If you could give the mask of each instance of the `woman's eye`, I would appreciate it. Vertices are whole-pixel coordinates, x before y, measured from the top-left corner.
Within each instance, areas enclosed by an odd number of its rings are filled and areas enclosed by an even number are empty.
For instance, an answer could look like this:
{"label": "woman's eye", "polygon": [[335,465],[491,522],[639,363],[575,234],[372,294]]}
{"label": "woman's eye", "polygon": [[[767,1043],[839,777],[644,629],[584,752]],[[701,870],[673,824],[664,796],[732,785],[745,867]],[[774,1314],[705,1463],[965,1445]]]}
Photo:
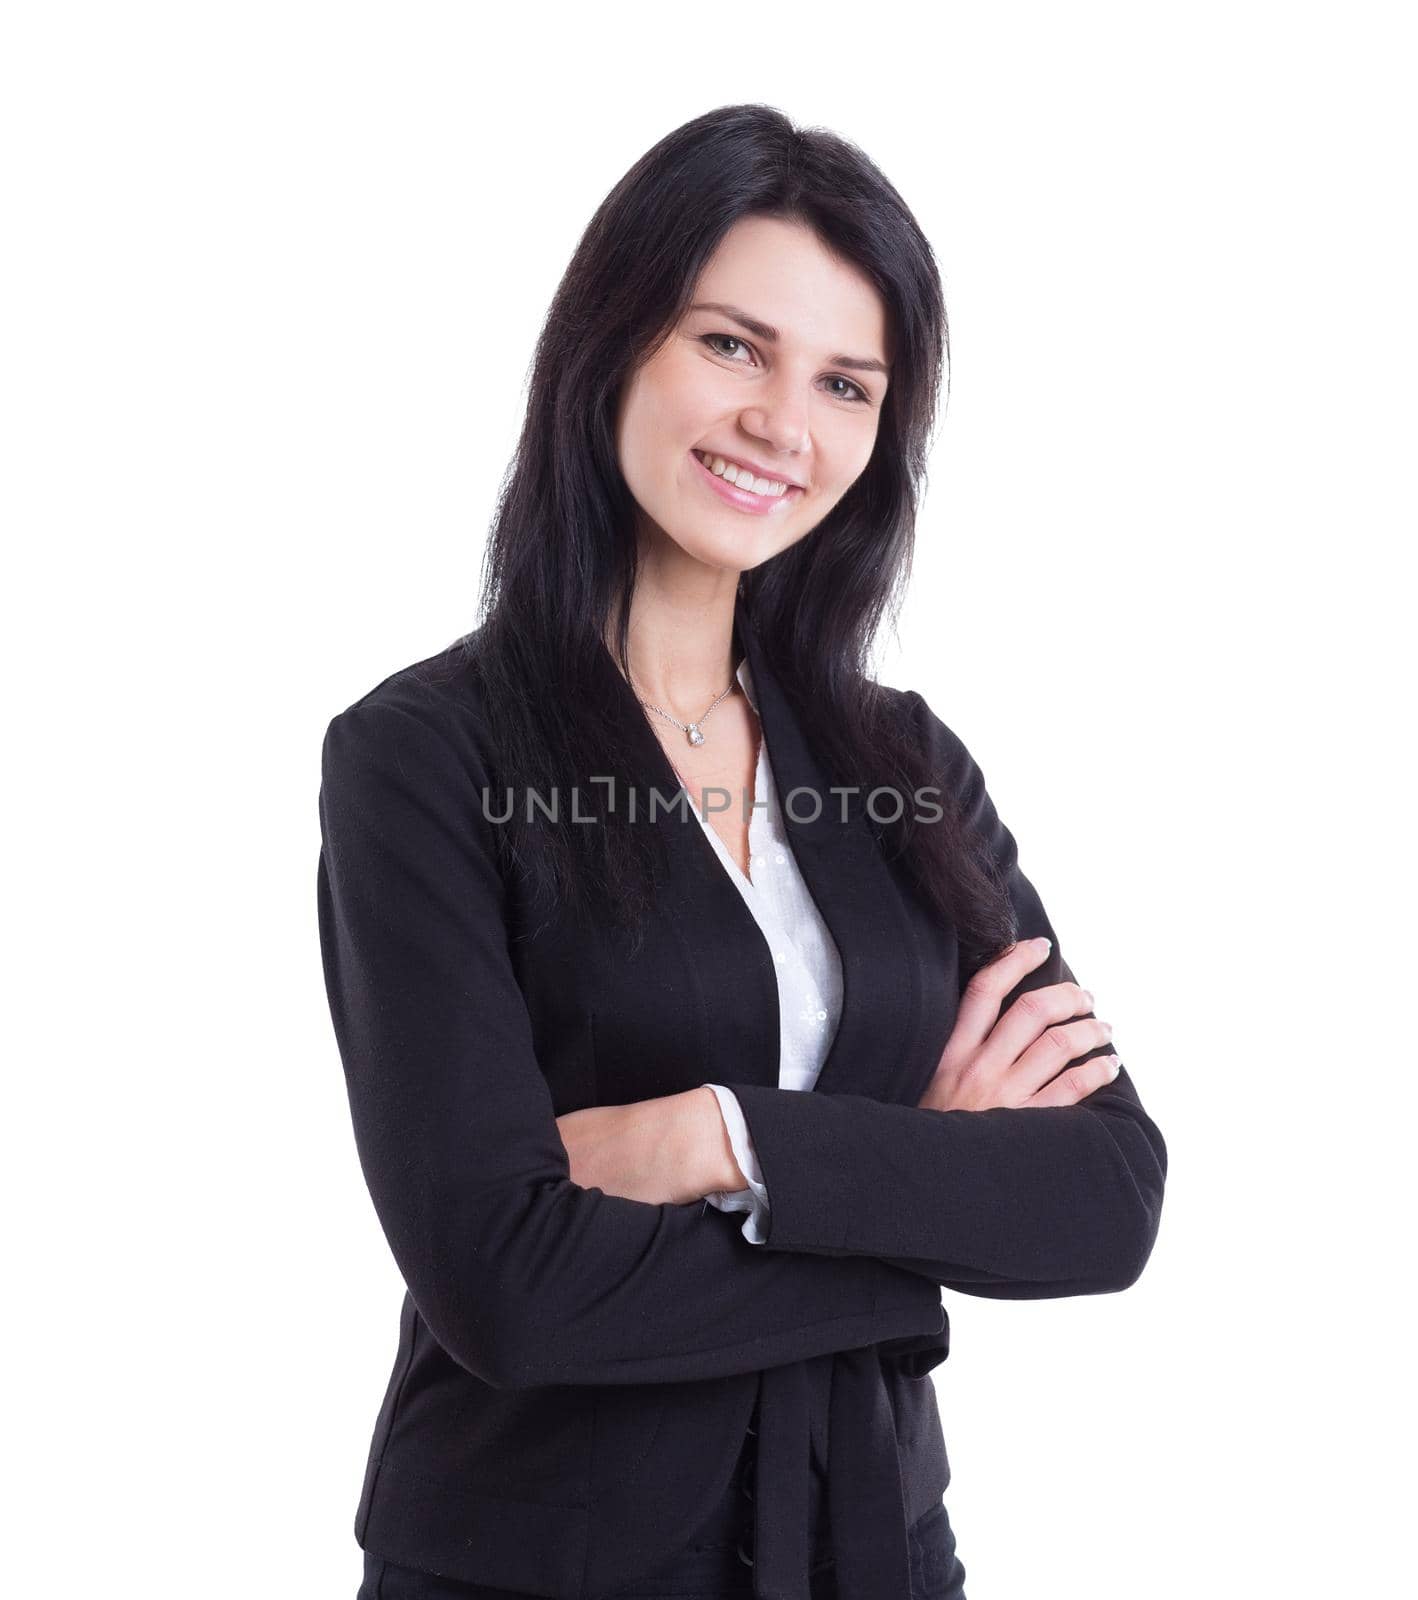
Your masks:
{"label": "woman's eye", "polygon": [[848,389],[854,392],[850,394],[845,394],[840,397],[847,399],[853,403],[866,403],[869,398],[861,388],[850,380],[834,376],[829,382],[840,382],[846,384]]}
{"label": "woman's eye", "polygon": [[[701,340],[717,353],[737,362],[737,357],[719,348],[715,341],[719,341],[745,349],[749,348],[745,341],[736,336],[723,333],[712,333],[701,336]],[[835,397],[846,400],[852,404],[869,403],[869,397],[857,384],[840,376],[832,376],[827,382],[845,384],[848,392],[836,391]]]}
{"label": "woman's eye", "polygon": [[710,347],[716,349],[716,353],[727,354],[723,350],[718,350],[713,341],[720,340],[746,348],[743,341],[734,336],[720,333],[712,333],[703,336],[705,342],[710,344]]}

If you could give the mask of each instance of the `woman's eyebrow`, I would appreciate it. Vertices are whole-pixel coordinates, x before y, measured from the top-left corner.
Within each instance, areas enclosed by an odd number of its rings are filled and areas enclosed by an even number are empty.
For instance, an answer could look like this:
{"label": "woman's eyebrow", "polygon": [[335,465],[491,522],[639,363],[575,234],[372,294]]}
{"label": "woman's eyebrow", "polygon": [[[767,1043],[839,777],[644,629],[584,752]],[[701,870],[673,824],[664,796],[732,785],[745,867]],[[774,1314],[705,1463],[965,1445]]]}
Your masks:
{"label": "woman's eyebrow", "polygon": [[[751,316],[741,309],[729,304],[718,302],[700,302],[690,306],[690,311],[705,311],[714,312],[727,316],[736,321],[756,337],[767,343],[776,343],[779,338],[779,331],[772,326]],[[841,366],[861,371],[877,372],[889,377],[889,367],[881,360],[837,354],[827,357],[828,364]]]}

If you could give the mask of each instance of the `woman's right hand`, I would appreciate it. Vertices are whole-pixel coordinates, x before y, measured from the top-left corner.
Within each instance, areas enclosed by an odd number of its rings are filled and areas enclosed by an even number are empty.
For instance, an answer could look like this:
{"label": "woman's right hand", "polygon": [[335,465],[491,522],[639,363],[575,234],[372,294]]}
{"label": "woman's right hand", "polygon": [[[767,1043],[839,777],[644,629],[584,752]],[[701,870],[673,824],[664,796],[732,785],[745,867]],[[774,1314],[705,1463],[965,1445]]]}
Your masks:
{"label": "woman's right hand", "polygon": [[974,974],[964,992],[955,1024],[928,1088],[918,1104],[920,1108],[979,1111],[993,1107],[1039,1107],[1075,1104],[1116,1077],[1119,1065],[1115,1055],[1099,1057],[1063,1071],[1064,1064],[1109,1041],[1112,1026],[1085,1015],[1094,1007],[1093,995],[1073,982],[1063,982],[1024,992],[1001,1016],[999,1007],[1007,994],[1048,957],[1050,945],[1044,938],[1021,941]]}

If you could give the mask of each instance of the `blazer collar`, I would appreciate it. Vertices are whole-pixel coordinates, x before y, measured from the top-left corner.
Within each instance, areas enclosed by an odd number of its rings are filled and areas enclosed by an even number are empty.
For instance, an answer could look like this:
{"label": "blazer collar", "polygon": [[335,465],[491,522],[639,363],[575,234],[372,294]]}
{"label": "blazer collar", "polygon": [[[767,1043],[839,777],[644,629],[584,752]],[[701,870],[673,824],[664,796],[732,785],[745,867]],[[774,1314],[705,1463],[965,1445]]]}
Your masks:
{"label": "blazer collar", "polygon": [[[843,1001],[839,1025],[815,1087],[821,1091],[859,1093],[883,1100],[896,1099],[921,1003],[921,977],[899,889],[855,799],[844,822],[841,795],[830,793],[832,781],[815,756],[811,731],[798,715],[738,597],[734,625],[741,644],[789,838],[800,873],[835,942],[842,963]],[[729,892],[716,901],[726,920],[726,940],[757,952],[770,979],[775,967],[763,933],[693,814],[661,811],[653,825],[670,830],[672,856],[699,877]],[[666,801],[680,790],[679,781],[649,718],[607,651],[611,699],[632,760],[631,782],[642,789],[641,804],[648,807],[650,788],[658,789]],[[777,1053],[770,1062],[745,1062],[738,1079],[777,1086]]]}

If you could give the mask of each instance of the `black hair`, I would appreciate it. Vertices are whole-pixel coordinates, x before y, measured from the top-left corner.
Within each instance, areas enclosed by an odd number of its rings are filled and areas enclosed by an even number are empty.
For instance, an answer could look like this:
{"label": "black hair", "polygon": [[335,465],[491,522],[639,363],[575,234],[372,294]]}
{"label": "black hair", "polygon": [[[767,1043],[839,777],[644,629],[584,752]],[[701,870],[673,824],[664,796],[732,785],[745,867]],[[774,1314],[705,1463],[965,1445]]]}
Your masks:
{"label": "black hair", "polygon": [[[847,139],[821,128],[800,129],[771,105],[741,104],[714,109],[673,130],[636,161],[602,202],[585,230],[555,293],[536,345],[521,436],[503,481],[484,559],[480,626],[464,639],[475,658],[503,785],[565,791],[569,774],[606,773],[626,754],[601,706],[586,703],[610,639],[622,671],[627,661],[629,601],[637,576],[637,508],[619,465],[614,428],[624,386],[684,317],[700,275],[727,231],[741,218],[762,215],[801,223],[872,282],[887,308],[892,371],[869,464],[829,513],[804,538],[740,577],[739,597],[757,637],[835,781],[913,793],[939,782],[897,696],[868,677],[868,651],[885,616],[894,624],[911,563],[915,520],[937,410],[948,391],[949,332],[941,281],[931,248],[901,196],[871,160]],[[522,821],[516,813],[497,830],[512,861],[554,900],[635,924],[656,890],[657,828]],[[1015,937],[1009,901],[946,794],[939,822],[916,822],[909,802],[900,821],[873,829],[884,852],[904,855],[915,883],[941,915],[953,919],[963,946],[983,960]]]}

